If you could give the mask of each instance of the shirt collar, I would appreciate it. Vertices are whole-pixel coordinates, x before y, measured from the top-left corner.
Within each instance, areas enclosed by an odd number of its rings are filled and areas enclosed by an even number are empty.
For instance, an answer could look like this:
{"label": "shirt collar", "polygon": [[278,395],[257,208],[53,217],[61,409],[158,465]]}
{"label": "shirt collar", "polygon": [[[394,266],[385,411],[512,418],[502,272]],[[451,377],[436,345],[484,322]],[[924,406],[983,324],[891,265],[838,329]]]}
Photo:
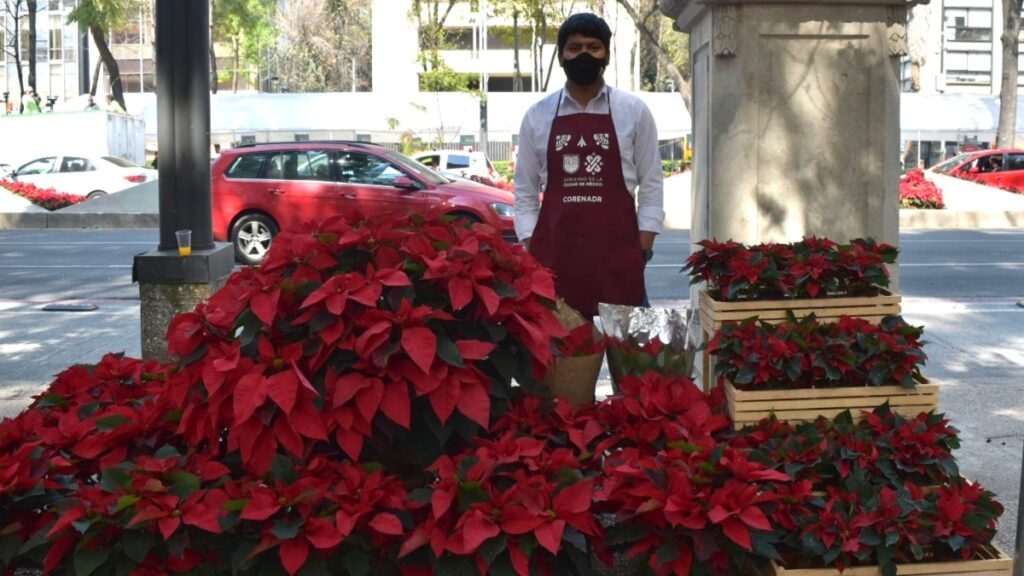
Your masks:
{"label": "shirt collar", "polygon": [[[574,99],[571,96],[567,88],[563,88],[561,99],[562,106],[571,106],[579,110],[584,110],[584,107]],[[605,82],[604,82],[599,92],[589,104],[592,107],[597,104],[607,101],[610,86]]]}

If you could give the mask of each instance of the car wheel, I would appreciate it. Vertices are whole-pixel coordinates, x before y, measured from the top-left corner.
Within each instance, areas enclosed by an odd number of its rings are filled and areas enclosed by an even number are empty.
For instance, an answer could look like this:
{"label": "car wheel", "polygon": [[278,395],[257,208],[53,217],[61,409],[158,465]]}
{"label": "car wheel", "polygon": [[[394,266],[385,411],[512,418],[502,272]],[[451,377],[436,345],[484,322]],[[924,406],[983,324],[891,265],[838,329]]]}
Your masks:
{"label": "car wheel", "polygon": [[87,199],[92,199],[108,195],[105,191],[100,190],[96,190],[91,192],[87,195]]}
{"label": "car wheel", "polygon": [[278,227],[274,221],[265,214],[257,213],[252,213],[241,216],[233,227],[231,233],[231,240],[234,246],[236,261],[249,265],[257,265],[264,260],[270,248],[273,237],[278,233]]}

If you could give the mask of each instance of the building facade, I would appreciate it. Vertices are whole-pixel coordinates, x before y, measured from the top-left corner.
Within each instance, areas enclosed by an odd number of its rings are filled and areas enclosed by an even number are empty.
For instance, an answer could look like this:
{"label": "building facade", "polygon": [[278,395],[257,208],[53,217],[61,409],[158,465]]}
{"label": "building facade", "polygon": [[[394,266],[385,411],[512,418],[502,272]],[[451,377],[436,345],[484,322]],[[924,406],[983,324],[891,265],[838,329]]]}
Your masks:
{"label": "building facade", "polygon": [[[934,0],[930,3],[914,7],[909,27],[911,42],[918,36],[925,62],[920,68],[920,92],[926,94],[950,94],[999,95],[1002,71],[1002,48],[1001,39],[1003,16],[1002,3],[997,0]],[[913,91],[913,64],[909,57],[902,61],[901,78],[903,92]],[[1018,63],[1018,70],[1024,72],[1024,57]],[[1017,82],[1024,86],[1024,73]],[[1017,40],[1024,43],[1024,32]]]}
{"label": "building facade", "polygon": [[[555,57],[557,29],[562,20],[550,22],[545,34],[536,34],[522,16],[519,20],[519,64],[521,84],[515,85],[515,42],[512,34],[513,16],[500,10],[501,0],[476,0],[457,3],[444,22],[444,35],[450,48],[440,52],[446,65],[458,72],[479,77],[477,85],[484,92],[538,92],[549,91],[561,86],[566,79]],[[373,65],[372,88],[374,92],[420,91],[420,78],[423,68],[418,59],[421,48],[416,30],[418,23],[412,12],[413,0],[372,0]],[[604,0],[599,11],[612,28],[611,62],[604,78],[612,85],[626,90],[639,91],[639,36],[632,20],[616,0]],[[570,15],[575,3],[565,2],[564,13]],[[535,43],[541,46],[538,50],[531,49]]]}

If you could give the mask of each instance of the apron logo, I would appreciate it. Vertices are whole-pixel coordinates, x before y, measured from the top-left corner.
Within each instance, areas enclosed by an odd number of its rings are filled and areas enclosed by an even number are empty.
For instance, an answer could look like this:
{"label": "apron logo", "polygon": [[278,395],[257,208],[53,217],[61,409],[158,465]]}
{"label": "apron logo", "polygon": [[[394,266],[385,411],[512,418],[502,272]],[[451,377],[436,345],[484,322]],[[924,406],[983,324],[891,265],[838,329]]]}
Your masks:
{"label": "apron logo", "polygon": [[584,136],[582,134],[577,144],[578,147],[583,148],[587,147],[587,142]]}
{"label": "apron logo", "polygon": [[[586,161],[586,172],[589,174],[593,174],[600,173],[602,168],[602,157],[595,153],[587,156]],[[577,164],[578,162],[578,156],[577,158]]]}
{"label": "apron logo", "polygon": [[561,151],[569,142],[571,138],[571,135],[566,134],[564,135],[556,135],[555,143],[555,147],[556,151]]}
{"label": "apron logo", "polygon": [[607,150],[610,148],[610,141],[608,133],[598,133],[593,135],[596,144],[602,148],[602,149]]}
{"label": "apron logo", "polygon": [[568,154],[563,156],[563,169],[566,174],[574,174],[580,169],[580,158],[578,154]]}

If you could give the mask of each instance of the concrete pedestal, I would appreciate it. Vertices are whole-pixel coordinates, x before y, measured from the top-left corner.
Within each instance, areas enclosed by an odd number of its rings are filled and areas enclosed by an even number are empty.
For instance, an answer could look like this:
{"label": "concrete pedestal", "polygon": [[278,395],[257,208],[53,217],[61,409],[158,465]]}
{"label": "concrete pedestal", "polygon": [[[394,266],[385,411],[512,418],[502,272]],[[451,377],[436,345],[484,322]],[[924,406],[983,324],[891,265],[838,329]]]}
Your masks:
{"label": "concrete pedestal", "polygon": [[674,19],[676,27],[690,34],[693,91],[694,151],[691,231],[694,242],[704,238],[731,239],[746,243],[797,240],[806,235],[824,236],[840,241],[869,236],[894,245],[898,242],[899,115],[899,58],[906,53],[906,12],[913,3],[900,0],[817,0],[806,2],[751,0],[660,0],[661,12]]}
{"label": "concrete pedestal", "polygon": [[168,360],[166,334],[169,323],[177,314],[191,310],[199,303],[207,299],[224,284],[234,265],[234,251],[230,244],[218,244],[213,249],[197,250],[187,257],[178,256],[176,251],[155,250],[136,256],[133,271],[133,279],[140,285],[142,356],[147,359]]}

